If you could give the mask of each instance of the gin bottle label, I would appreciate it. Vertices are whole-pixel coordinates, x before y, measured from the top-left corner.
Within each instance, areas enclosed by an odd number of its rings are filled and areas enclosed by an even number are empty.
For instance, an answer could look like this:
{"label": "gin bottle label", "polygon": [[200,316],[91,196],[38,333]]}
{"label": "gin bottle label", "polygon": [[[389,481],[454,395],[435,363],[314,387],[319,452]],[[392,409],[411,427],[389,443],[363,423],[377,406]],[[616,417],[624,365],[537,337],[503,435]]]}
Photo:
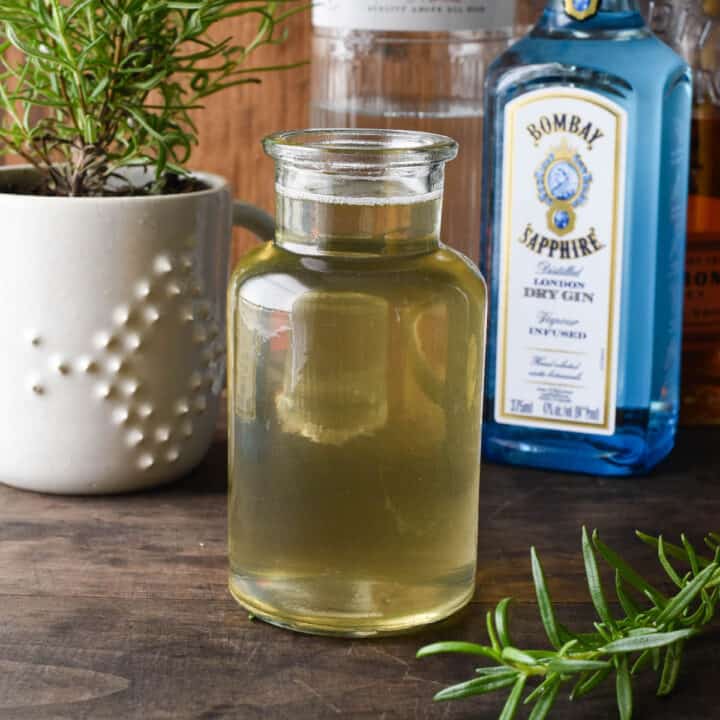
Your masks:
{"label": "gin bottle label", "polygon": [[497,30],[510,27],[514,24],[516,0],[503,0],[499,2],[492,0],[319,0],[313,7],[312,21],[314,26],[345,29],[392,31],[454,31]]}
{"label": "gin bottle label", "polygon": [[606,435],[615,432],[618,341],[622,270],[627,130],[627,111],[602,95],[569,87],[551,87],[522,95],[506,105],[504,123],[502,238],[499,272],[496,422],[512,425]]}

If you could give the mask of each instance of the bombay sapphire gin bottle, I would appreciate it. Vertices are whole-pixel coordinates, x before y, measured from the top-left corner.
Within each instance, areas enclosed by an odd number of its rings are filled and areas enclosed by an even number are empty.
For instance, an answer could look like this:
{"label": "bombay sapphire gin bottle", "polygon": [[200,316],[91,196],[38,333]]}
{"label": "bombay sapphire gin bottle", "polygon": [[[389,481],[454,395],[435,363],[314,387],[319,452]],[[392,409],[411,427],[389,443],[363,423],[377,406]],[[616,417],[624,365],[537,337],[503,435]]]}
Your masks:
{"label": "bombay sapphire gin bottle", "polygon": [[487,88],[485,177],[482,264],[492,289],[485,454],[489,460],[606,475],[628,475],[649,470],[672,449],[677,424],[691,100],[690,73],[683,60],[650,33],[634,0],[551,0],[532,32],[502,55],[490,70]]}

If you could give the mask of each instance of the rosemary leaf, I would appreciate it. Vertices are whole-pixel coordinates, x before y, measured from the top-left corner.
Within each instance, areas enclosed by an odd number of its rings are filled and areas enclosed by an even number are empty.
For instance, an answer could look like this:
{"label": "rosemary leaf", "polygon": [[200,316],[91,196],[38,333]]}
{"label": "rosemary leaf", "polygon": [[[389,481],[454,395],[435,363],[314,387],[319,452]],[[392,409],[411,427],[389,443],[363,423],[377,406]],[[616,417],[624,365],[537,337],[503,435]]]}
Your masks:
{"label": "rosemary leaf", "polygon": [[633,637],[629,637],[615,641],[599,649],[599,652],[612,655],[627,654],[637,652],[641,652],[649,649],[665,647],[674,643],[680,640],[688,638],[695,634],[695,630],[690,629],[667,633],[655,633]]}
{"label": "rosemary leaf", "polygon": [[490,648],[473,643],[463,642],[442,642],[427,646],[418,651],[417,656],[419,658],[427,657],[433,655],[447,653],[456,653],[478,655],[486,657],[492,660],[497,660],[499,657],[497,653]]}
{"label": "rosemary leaf", "polygon": [[607,667],[592,674],[580,680],[574,688],[571,694],[571,700],[576,700],[590,693],[602,684],[610,675],[613,668],[609,663]]}
{"label": "rosemary leaf", "polygon": [[514,720],[521,701],[523,691],[527,680],[527,675],[519,675],[502,711],[499,720]]}
{"label": "rosemary leaf", "polygon": [[549,686],[536,703],[529,717],[529,720],[545,720],[548,716],[554,704],[561,685],[561,680],[559,676],[552,676],[548,682]]}
{"label": "rosemary leaf", "polygon": [[495,624],[500,641],[503,646],[508,646],[512,645],[509,633],[508,624],[508,608],[512,601],[512,598],[506,598],[497,605],[495,612]]}
{"label": "rosemary leaf", "polygon": [[617,672],[616,685],[618,708],[621,720],[631,720],[633,711],[632,681],[629,670],[627,657],[621,657],[617,664]]}
{"label": "rosemary leaf", "polygon": [[540,615],[548,638],[552,645],[556,648],[560,648],[562,644],[556,620],[543,569],[537,554],[536,550],[533,546],[531,549],[531,560],[533,576]]}
{"label": "rosemary leaf", "polygon": [[587,529],[583,526],[582,533],[582,548],[588,585],[593,604],[598,614],[602,621],[608,628],[612,629],[614,625],[610,610],[605,597],[592,545],[588,536]]}
{"label": "rosemary leaf", "polygon": [[674,690],[678,678],[683,649],[683,642],[679,642],[667,648],[662,673],[657,693],[659,697],[668,695]]}
{"label": "rosemary leaf", "polygon": [[469,697],[493,692],[515,684],[518,676],[517,672],[509,669],[506,673],[492,676],[485,676],[462,683],[448,688],[439,692],[435,695],[434,700],[439,702],[443,701],[463,699]]}

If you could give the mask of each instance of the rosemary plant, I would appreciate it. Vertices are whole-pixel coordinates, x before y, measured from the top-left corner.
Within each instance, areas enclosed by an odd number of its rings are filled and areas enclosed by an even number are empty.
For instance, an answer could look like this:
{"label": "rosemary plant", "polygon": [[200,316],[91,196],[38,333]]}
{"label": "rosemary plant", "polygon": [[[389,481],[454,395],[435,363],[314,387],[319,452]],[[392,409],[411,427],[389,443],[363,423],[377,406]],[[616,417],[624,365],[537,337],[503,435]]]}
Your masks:
{"label": "rosemary plant", "polygon": [[[620,720],[630,720],[633,713],[633,676],[649,668],[659,675],[658,695],[668,695],[675,687],[685,644],[711,622],[716,613],[720,582],[720,534],[710,534],[705,541],[713,555],[712,559],[699,555],[685,536],[678,546],[638,532],[640,539],[655,548],[661,565],[678,592],[669,596],[654,587],[600,540],[596,530],[591,538],[583,528],[582,549],[590,596],[599,619],[591,633],[576,634],[558,622],[540,561],[533,547],[531,551],[532,571],[541,619],[552,650],[521,650],[512,643],[508,619],[509,598],[502,601],[486,616],[490,645],[461,642],[437,643],[421,649],[417,656],[424,657],[441,653],[463,653],[488,659],[491,664],[477,669],[475,678],[441,691],[434,697],[438,701],[457,700],[507,689],[509,693],[499,720],[513,720],[522,703],[531,707],[530,720],[543,720],[549,717],[559,693],[565,687],[571,688],[570,698],[575,700],[587,695],[614,676]],[[623,617],[614,615],[606,599],[597,563],[598,553],[615,572],[615,589]],[[681,570],[672,561],[678,560],[685,566]],[[643,604],[633,594],[643,597]]]}
{"label": "rosemary plant", "polygon": [[[308,7],[293,0],[89,0],[0,0],[0,154],[17,154],[37,168],[44,182],[39,192],[72,196],[107,194],[122,176],[120,169],[140,165],[152,169],[153,181],[140,190],[160,194],[168,189],[168,179],[183,173],[198,135],[190,114],[206,97],[239,84],[258,83],[260,73],[293,65],[246,68],[247,58],[259,48],[280,43],[285,38],[280,29],[286,19]],[[222,20],[242,15],[257,18],[257,32],[251,42],[243,46],[226,37],[214,38],[212,32]]]}

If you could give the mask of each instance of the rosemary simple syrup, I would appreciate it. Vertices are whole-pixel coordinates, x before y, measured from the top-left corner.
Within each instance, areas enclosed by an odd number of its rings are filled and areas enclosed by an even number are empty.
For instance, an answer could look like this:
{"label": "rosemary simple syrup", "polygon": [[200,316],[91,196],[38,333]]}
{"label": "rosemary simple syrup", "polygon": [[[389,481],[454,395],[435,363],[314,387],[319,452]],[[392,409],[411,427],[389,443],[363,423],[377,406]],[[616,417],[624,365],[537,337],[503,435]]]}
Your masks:
{"label": "rosemary simple syrup", "polygon": [[272,622],[304,631],[358,636],[399,631],[445,618],[470,600],[475,584],[479,481],[480,428],[485,322],[485,285],[474,267],[463,257],[438,243],[441,193],[405,198],[388,186],[386,198],[332,197],[278,189],[279,228],[277,241],[246,256],[236,270],[230,293],[230,588],[236,599],[253,613]]}

